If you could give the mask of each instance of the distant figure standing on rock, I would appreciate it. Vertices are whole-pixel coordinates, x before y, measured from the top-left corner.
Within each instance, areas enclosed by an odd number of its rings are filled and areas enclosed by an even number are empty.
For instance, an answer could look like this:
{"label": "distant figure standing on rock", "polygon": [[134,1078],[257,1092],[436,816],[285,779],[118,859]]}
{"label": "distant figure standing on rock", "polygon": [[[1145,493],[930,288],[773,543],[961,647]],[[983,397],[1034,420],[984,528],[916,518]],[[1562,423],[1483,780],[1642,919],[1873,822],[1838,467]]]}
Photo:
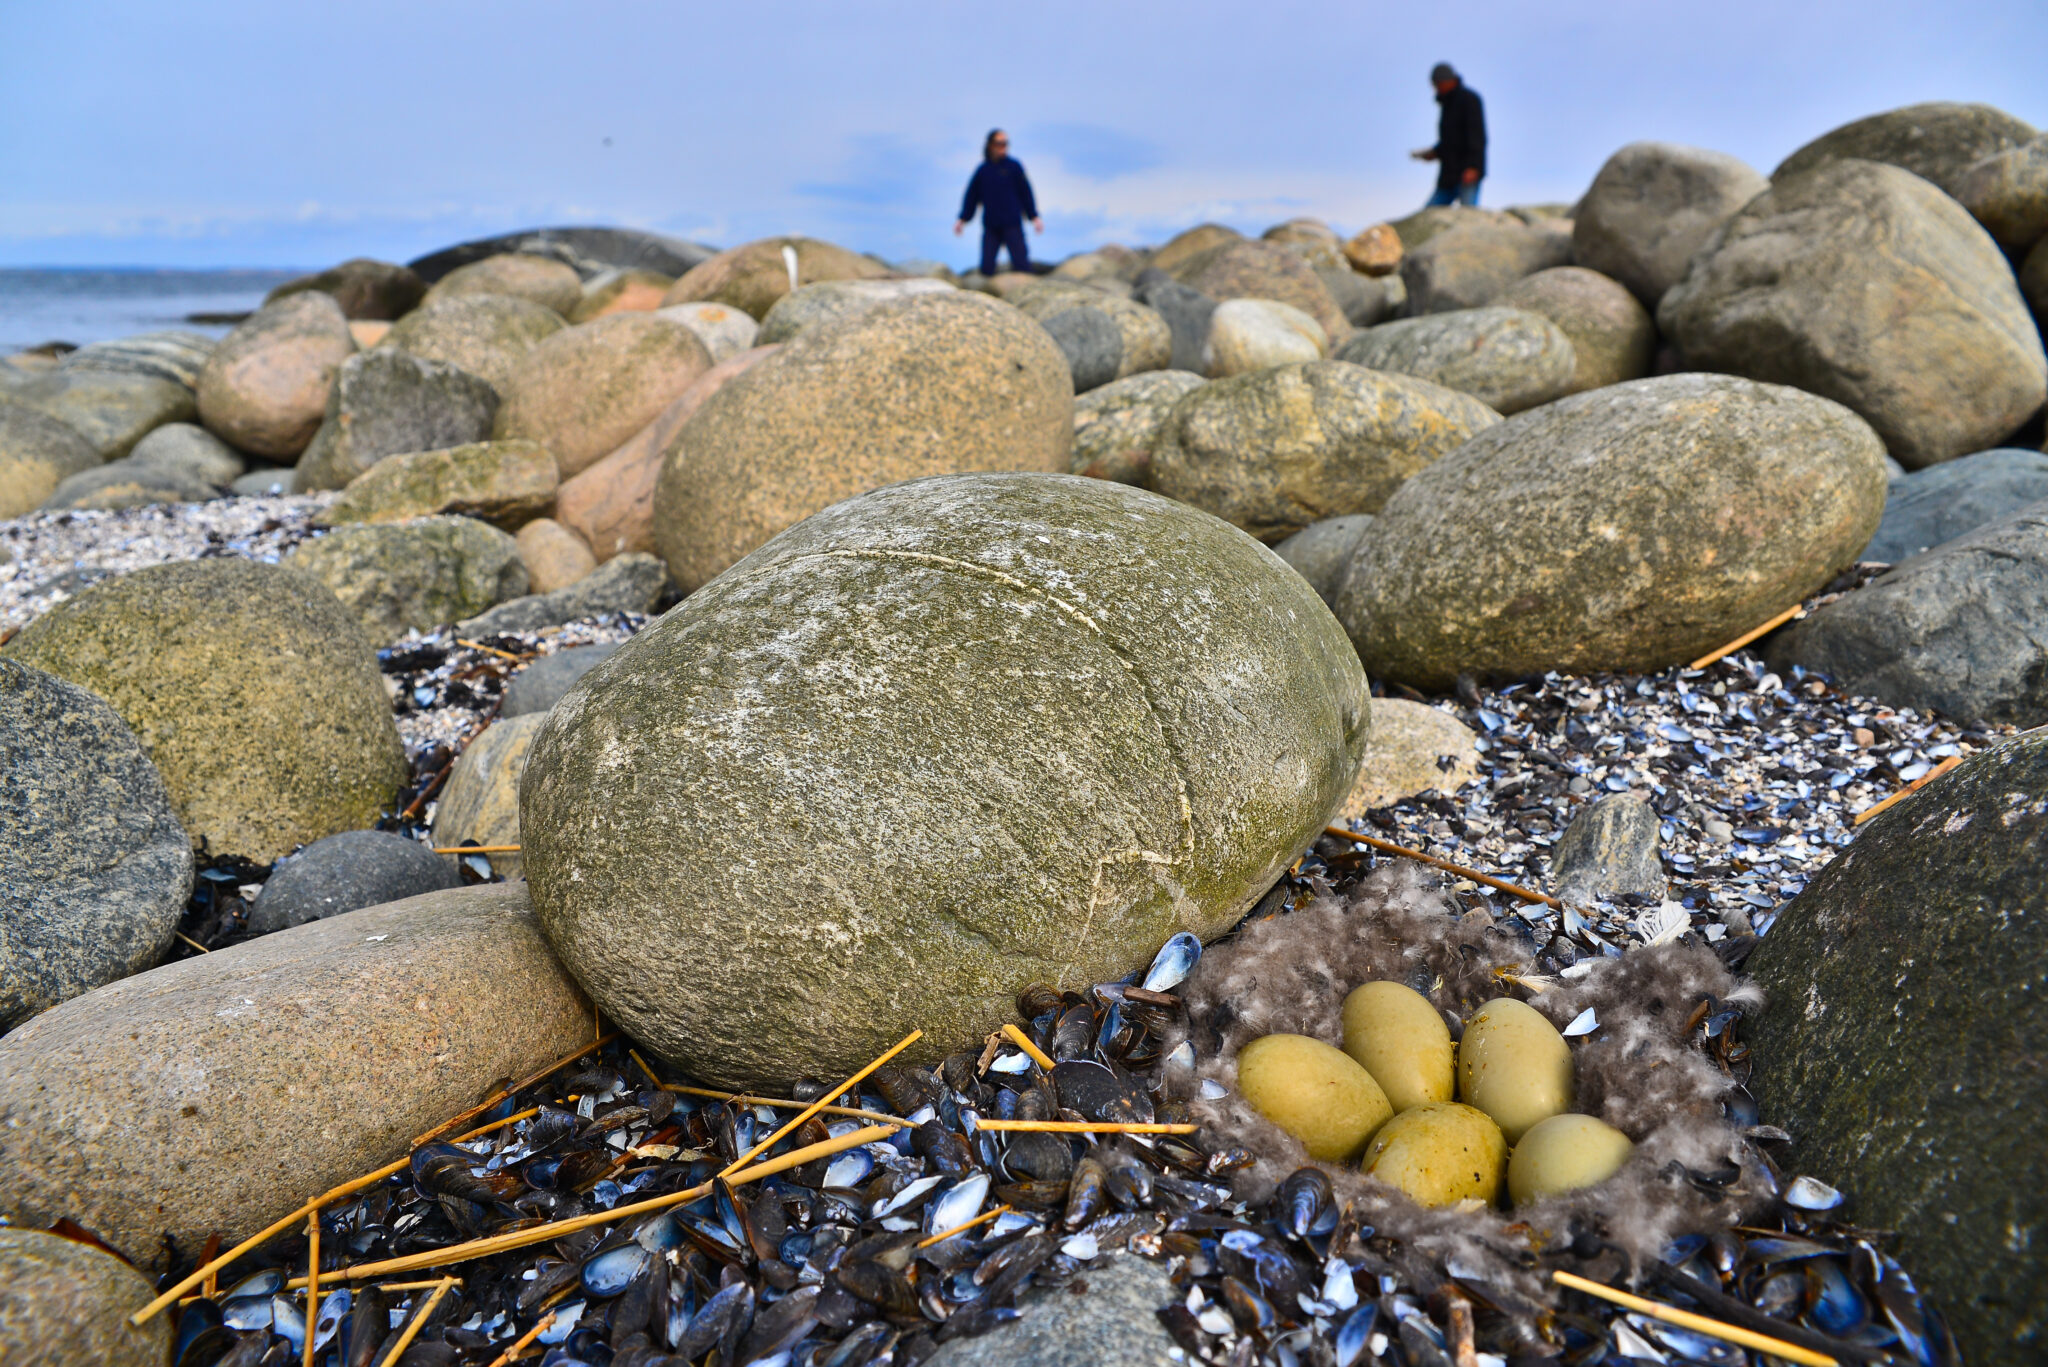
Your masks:
{"label": "distant figure standing on rock", "polygon": [[1483,107],[1480,96],[1464,84],[1458,73],[1447,63],[1438,63],[1429,75],[1441,108],[1438,140],[1435,146],[1410,153],[1415,159],[1440,162],[1438,184],[1426,207],[1448,206],[1454,203],[1476,208],[1480,182],[1485,174],[1486,134]]}
{"label": "distant figure standing on rock", "polygon": [[982,215],[983,233],[980,269],[984,276],[994,276],[999,248],[1007,250],[1012,271],[1028,272],[1032,269],[1022,223],[1028,219],[1036,231],[1043,233],[1044,226],[1036,208],[1032,189],[1023,166],[1008,155],[1009,139],[1002,129],[993,129],[984,142],[984,161],[971,177],[953,232],[959,236],[978,208]]}

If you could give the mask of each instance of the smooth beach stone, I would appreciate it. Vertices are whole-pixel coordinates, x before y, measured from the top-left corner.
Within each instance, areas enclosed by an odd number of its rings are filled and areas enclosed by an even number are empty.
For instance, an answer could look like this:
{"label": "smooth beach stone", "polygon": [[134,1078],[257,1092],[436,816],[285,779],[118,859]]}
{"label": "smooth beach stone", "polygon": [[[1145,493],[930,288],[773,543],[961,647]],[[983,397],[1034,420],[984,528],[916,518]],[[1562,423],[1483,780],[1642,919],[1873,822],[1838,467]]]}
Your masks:
{"label": "smooth beach stone", "polygon": [[925,1361],[928,1367],[1075,1367],[1174,1367],[1185,1359],[1158,1317],[1158,1310],[1186,1298],[1162,1264],[1129,1252],[1111,1254],[1084,1267],[1086,1295],[1073,1294],[1080,1280],[1059,1286],[1034,1285],[1017,1296],[1018,1320],[975,1337],[954,1338]]}
{"label": "smooth beach stone", "polygon": [[[457,760],[437,801],[432,827],[433,846],[446,849],[470,841],[484,847],[520,846],[519,786],[533,739],[545,717],[546,708],[515,716],[502,716],[471,741]],[[494,871],[512,879],[522,876],[522,855],[515,852],[488,855]],[[438,857],[430,853],[451,879],[455,878],[455,856]]]}
{"label": "smooth beach stone", "polygon": [[0,1038],[0,1168],[8,1172],[0,1210],[19,1223],[43,1224],[68,1216],[152,1271],[164,1266],[163,1234],[195,1250],[216,1230],[232,1244],[285,1215],[314,1195],[404,1155],[414,1137],[465,1109],[506,1078],[523,1076],[590,1040],[592,1007],[550,954],[520,885],[495,885],[446,891],[339,915],[166,965],[68,1001]]}
{"label": "smooth beach stone", "polygon": [[715,363],[722,363],[758,345],[759,322],[742,309],[706,301],[663,306],[655,311],[660,316],[678,322],[696,333]]}
{"label": "smooth beach stone", "polygon": [[38,617],[0,650],[6,658],[65,677],[106,699],[131,729],[162,776],[180,822],[193,844],[266,862],[321,836],[371,826],[388,808],[407,774],[404,756],[372,645],[342,604],[314,578],[286,567],[221,556],[155,566],[104,581]]}
{"label": "smooth beach stone", "polygon": [[1137,374],[1164,370],[1173,360],[1173,332],[1165,317],[1145,304],[1092,287],[1073,286],[1050,280],[1033,283],[1009,296],[1010,302],[1045,325],[1069,360],[1077,394]]}
{"label": "smooth beach stone", "polygon": [[2016,256],[2023,256],[2048,233],[2048,135],[1974,162],[1961,176],[1953,195],[1992,235],[2002,248]]}
{"label": "smooth beach stone", "polygon": [[1104,314],[1091,309],[1075,307],[1054,314],[1040,321],[1067,361],[1074,390],[1079,393],[1098,388],[1116,378],[1123,362],[1122,341],[1114,321]]}
{"label": "smooth beach stone", "polygon": [[1695,659],[1815,592],[1854,561],[1880,521],[1885,487],[1881,445],[1867,425],[1836,403],[1788,388],[1719,375],[1683,374],[1612,386],[1564,398],[1487,428],[1410,478],[1386,503],[1339,589],[1337,609],[1371,674],[1427,690],[1447,690],[1462,671],[1484,678],[1520,678],[1545,672],[1648,672]]}
{"label": "smooth beach stone", "polygon": [[[943,281],[922,278],[906,280],[880,279],[825,280],[807,284],[777,300],[762,319],[749,345],[770,345],[787,341],[810,326],[863,312],[884,302],[925,293],[943,292],[954,288]],[[685,305],[677,307],[725,307],[717,305]]]}
{"label": "smooth beach stone", "polygon": [[1200,374],[1206,370],[1209,332],[1217,301],[1201,291],[1175,281],[1161,270],[1153,269],[1142,274],[1134,287],[1133,298],[1157,312],[1168,325],[1171,341],[1169,365],[1174,370]]}
{"label": "smooth beach stone", "polygon": [[179,328],[130,335],[88,344],[62,358],[62,370],[71,373],[99,372],[132,374],[179,384],[189,389],[195,388],[206,360],[219,343],[215,338]]}
{"label": "smooth beach stone", "polygon": [[1397,698],[1377,698],[1373,704],[1373,734],[1358,776],[1340,812],[1340,820],[1355,820],[1370,812],[1433,789],[1451,795],[1480,775],[1476,732],[1455,718],[1428,704]]}
{"label": "smooth beach stone", "polygon": [[587,576],[566,587],[547,593],[514,596],[456,624],[459,633],[470,637],[535,630],[581,620],[627,614],[644,615],[653,611],[668,581],[667,568],[657,557],[629,551],[605,562]]}
{"label": "smooth beach stone", "polygon": [[898,300],[807,331],[709,396],[668,447],[656,486],[653,525],[656,545],[681,590],[691,593],[785,528],[825,507],[882,485],[923,475],[976,470],[1067,471],[1073,437],[1072,384],[1066,360],[1039,324],[1009,306],[979,294],[955,290]]}
{"label": "smooth beach stone", "polygon": [[502,394],[522,359],[542,341],[567,326],[564,317],[533,301],[505,294],[464,295],[432,300],[397,321],[379,345],[446,364],[480,378]]}
{"label": "smooth beach stone", "polygon": [[1598,897],[1618,897],[1631,894],[1661,900],[1666,893],[1667,881],[1660,856],[1660,819],[1646,801],[1621,792],[1600,799],[1576,811],[1553,849],[1552,881],[1557,897],[1579,903]]}
{"label": "smooth beach stone", "polygon": [[276,460],[296,457],[307,447],[322,422],[338,368],[357,350],[339,305],[325,293],[307,292],[265,306],[235,328],[210,354],[196,385],[199,418],[208,429],[240,449]]}
{"label": "smooth beach stone", "polygon": [[1245,240],[1238,231],[1224,225],[1211,222],[1194,226],[1177,234],[1152,254],[1150,266],[1169,273],[1186,261],[1213,248]]}
{"label": "smooth beach stone", "polygon": [[1458,1047],[1458,1099],[1491,1117],[1510,1144],[1516,1143],[1537,1122],[1570,1109],[1574,1091],[1574,1067],[1570,1049],[1556,1027],[1534,1009],[1511,997],[1487,1002],[1468,1021]]}
{"label": "smooth beach stone", "polygon": [[521,526],[515,535],[515,545],[521,561],[528,571],[531,592],[544,594],[568,587],[590,574],[597,566],[595,555],[581,536],[550,517],[537,517]]}
{"label": "smooth beach stone", "polygon": [[1894,565],[2048,498],[2048,453],[2012,448],[2000,448],[1966,456],[1893,479],[1889,486],[1882,522],[1860,559]]}
{"label": "smooth beach stone", "polygon": [[1236,1089],[1260,1114],[1301,1143],[1311,1158],[1326,1162],[1350,1161],[1395,1112],[1389,1099],[1374,1078],[1348,1054],[1321,1041],[1295,1034],[1271,1034],[1248,1042],[1236,1058]]}
{"label": "smooth beach stone", "polygon": [[493,435],[498,440],[530,439],[546,446],[566,479],[610,453],[657,416],[713,364],[710,354],[691,328],[654,314],[617,314],[560,331],[542,340],[519,362],[501,390],[505,399],[496,414]]}
{"label": "smooth beach stone", "polygon": [[1627,144],[1606,159],[1580,203],[1572,227],[1574,263],[1619,281],[1652,310],[1665,292],[1682,278],[1693,255],[1721,225],[1770,186],[1763,175],[1739,159],[1724,153],[1666,142],[1646,141]]}
{"label": "smooth beach stone", "polygon": [[238,496],[256,497],[289,494],[294,491],[292,487],[294,471],[291,467],[257,466],[233,480],[229,486],[231,492]]}
{"label": "smooth beach stone", "polygon": [[1994,744],[1860,827],[1854,844],[1819,872],[1782,912],[1747,964],[1768,1001],[1760,1017],[1743,1028],[1758,1061],[1753,1080],[1765,1115],[1795,1136],[1786,1171],[1810,1173],[1849,1194],[1846,1218],[1861,1227],[1897,1230],[1896,1255],[1947,1319],[1969,1363],[2036,1362],[2048,1295],[2039,1248],[2014,1234],[2048,1226],[2048,1094],[2024,1061],[2048,1056],[2048,732],[2034,731]]}
{"label": "smooth beach stone", "polygon": [[1395,233],[1404,254],[1414,251],[1435,237],[1454,228],[1470,224],[1481,224],[1495,227],[1512,226],[1527,226],[1507,212],[1460,205],[1428,207],[1387,224]]}
{"label": "smooth beach stone", "polygon": [[248,911],[247,924],[252,933],[267,934],[327,917],[460,886],[460,878],[454,866],[418,841],[374,829],[339,833],[314,842],[277,863]]}
{"label": "smooth beach stone", "polygon": [[1072,473],[1132,485],[1145,484],[1155,444],[1171,410],[1182,396],[1205,383],[1201,376],[1178,369],[1144,372],[1100,387],[1075,398],[1074,439],[1071,461]]}
{"label": "smooth beach stone", "polygon": [[139,441],[126,459],[132,463],[181,472],[211,485],[225,486],[245,472],[247,465],[241,454],[201,426],[188,423],[171,423],[155,429]]}
{"label": "smooth beach stone", "polygon": [[1428,382],[1336,361],[1319,361],[1273,368],[1211,383],[1192,391],[1175,406],[1154,448],[1149,481],[1151,489],[1230,521],[1263,541],[1278,541],[1328,516],[1378,512],[1403,482],[1480,431],[1500,423],[1499,415],[1476,399]]}
{"label": "smooth beach stone", "polygon": [[1398,271],[1403,249],[1400,237],[1391,224],[1383,222],[1371,225],[1346,240],[1342,250],[1348,263],[1355,271],[1371,277],[1382,277]]}
{"label": "smooth beach stone", "polygon": [[39,511],[67,511],[93,509],[126,509],[156,504],[202,502],[222,496],[222,487],[179,469],[139,464],[130,459],[113,462],[66,477],[40,507]]}
{"label": "smooth beach stone", "polygon": [[1346,996],[1342,1009],[1344,1051],[1373,1077],[1396,1114],[1424,1104],[1451,1102],[1455,1093],[1455,1049],[1445,1021],[1428,999],[1404,984],[1388,981],[1364,983]]}
{"label": "smooth beach stone", "polygon": [[[927,1033],[917,1058],[938,1059],[1010,1018],[1017,982],[1104,982],[1143,964],[1178,930],[1211,937],[1236,922],[1320,829],[1352,780],[1370,723],[1363,678],[1341,632],[1306,584],[1250,539],[1197,511],[1118,484],[1063,475],[970,474],[901,482],[818,512],[674,607],[592,671],[549,713],[522,784],[522,844],[538,907],[566,962],[625,1029],[694,1076],[748,1085],[852,1071],[917,1026]],[[747,873],[766,844],[775,847],[776,877]]]}
{"label": "smooth beach stone", "polygon": [[566,317],[582,300],[582,281],[574,269],[550,257],[509,251],[455,268],[432,284],[423,303],[437,303],[451,298],[486,295],[522,298]]}
{"label": "smooth beach stone", "polygon": [[324,271],[294,279],[272,289],[263,302],[267,305],[301,292],[316,291],[332,296],[349,320],[396,320],[420,305],[428,285],[408,267],[369,258],[352,258]]}
{"label": "smooth beach stone", "polygon": [[1327,335],[1314,318],[1299,309],[1279,301],[1255,299],[1230,299],[1219,304],[1212,318],[1209,337],[1210,377],[1224,378],[1274,366],[1325,359],[1329,349]]}
{"label": "smooth beach stone", "polygon": [[1358,545],[1372,524],[1371,514],[1348,514],[1319,520],[1275,545],[1274,552],[1308,581],[1326,603],[1333,603],[1339,581],[1346,571]]}
{"label": "smooth beach stone", "polygon": [[141,373],[66,367],[40,373],[0,390],[3,397],[38,410],[74,429],[90,443],[104,462],[124,458],[146,434],[167,423],[192,421],[199,413],[193,390],[180,382]]}
{"label": "smooth beach stone", "polygon": [[14,401],[0,393],[0,520],[11,519],[36,510],[66,478],[100,467],[102,457],[92,443],[78,430],[35,407]]}
{"label": "smooth beach stone", "polygon": [[515,673],[506,687],[500,707],[500,718],[510,718],[549,711],[587,672],[618,649],[616,642],[566,648],[537,659]]}
{"label": "smooth beach stone", "polygon": [[553,509],[558,480],[555,459],[548,447],[527,439],[507,439],[386,457],[350,482],[339,498],[315,515],[315,525],[332,526],[358,522],[391,522],[445,513],[473,517],[506,530],[515,530]]}
{"label": "smooth beach stone", "polygon": [[154,1286],[139,1271],[98,1247],[42,1230],[0,1226],[0,1360],[14,1367],[162,1367],[170,1354],[176,1312],[158,1315],[137,1329],[128,1318],[154,1299]]}
{"label": "smooth beach stone", "polygon": [[2033,126],[1990,105],[1930,101],[1868,116],[1827,132],[1793,152],[1771,173],[1773,183],[1847,158],[1890,164],[1911,172],[1952,195],[1961,188],[1965,172],[1985,157],[2023,145],[2038,134]]}
{"label": "smooth beach stone", "polygon": [[1224,243],[1191,257],[1177,267],[1164,267],[1176,280],[1219,302],[1239,298],[1271,299],[1291,306],[1313,317],[1333,344],[1349,334],[1351,325],[1312,267],[1288,250],[1262,241],[1240,240]]}
{"label": "smooth beach stone", "polygon": [[1482,307],[1490,303],[1513,282],[1536,272],[1571,263],[1571,243],[1567,233],[1545,228],[1534,228],[1508,216],[1495,219],[1467,219],[1405,251],[1399,272],[1406,291],[1405,311],[1411,316]]}
{"label": "smooth beach stone", "polygon": [[1510,1200],[1518,1207],[1603,1182],[1620,1170],[1634,1151],[1628,1136],[1592,1116],[1562,1113],[1536,1123],[1515,1146],[1506,1170]]}
{"label": "smooth beach stone", "polygon": [[404,522],[353,523],[295,547],[283,562],[325,584],[355,618],[369,641],[390,643],[411,630],[428,631],[472,616],[502,602],[523,596],[530,584],[511,535],[480,521],[460,516],[435,516]]}
{"label": "smooth beach stone", "polygon": [[572,325],[623,312],[651,312],[657,310],[675,277],[654,272],[628,269],[611,271],[583,283],[578,303],[567,316]]}
{"label": "smooth beach stone", "polygon": [[1317,274],[1338,304],[1348,321],[1355,327],[1369,327],[1396,315],[1406,295],[1389,288],[1387,280],[1367,277],[1345,267],[1340,269],[1318,268]]}
{"label": "smooth beach stone", "polygon": [[1569,338],[1543,315],[1512,308],[1488,307],[1459,310],[1394,321],[1358,332],[1337,349],[1335,358],[1381,371],[1405,374],[1471,395],[1506,416],[1550,401],[1568,393],[1576,367],[1576,354]]}
{"label": "smooth beach stone", "polygon": [[[797,236],[764,238],[718,253],[680,276],[661,301],[664,307],[693,302],[711,302],[739,308],[757,320],[764,320],[771,307],[794,288],[820,281],[886,278],[891,272],[877,261],[828,242]],[[795,253],[794,280],[783,248]]]}
{"label": "smooth beach stone", "polygon": [[320,428],[297,463],[292,486],[296,493],[342,488],[389,456],[414,452],[443,450],[489,439],[500,399],[489,381],[450,364],[382,346],[349,358],[341,366]]}
{"label": "smooth beach stone", "polygon": [[1848,159],[1777,176],[1773,184],[1712,236],[1658,307],[1658,326],[1690,366],[1795,386],[1844,404],[1869,421],[1893,456],[1911,470],[1992,446],[2040,410],[2048,396],[2048,355],[2006,258],[1986,231],[1947,195],[1905,169]]}
{"label": "smooth beach stone", "polygon": [[1657,341],[1655,319],[1624,285],[1600,273],[1575,265],[1540,271],[1511,284],[1494,301],[1497,306],[1522,310],[1548,318],[1571,343],[1575,365],[1564,392],[1575,393],[1645,377],[1651,372]]}
{"label": "smooth beach stone", "polygon": [[90,691],[43,671],[0,658],[0,1030],[73,996],[153,966],[169,946],[192,883],[193,859],[190,842],[175,816],[163,780],[119,714]]}
{"label": "smooth beach stone", "polygon": [[1362,1171],[1397,1189],[1423,1207],[1437,1208],[1472,1199],[1489,1205],[1499,1196],[1509,1147],[1498,1124],[1475,1107],[1449,1102],[1429,1102],[1398,1113],[1377,1130],[1361,1157]]}

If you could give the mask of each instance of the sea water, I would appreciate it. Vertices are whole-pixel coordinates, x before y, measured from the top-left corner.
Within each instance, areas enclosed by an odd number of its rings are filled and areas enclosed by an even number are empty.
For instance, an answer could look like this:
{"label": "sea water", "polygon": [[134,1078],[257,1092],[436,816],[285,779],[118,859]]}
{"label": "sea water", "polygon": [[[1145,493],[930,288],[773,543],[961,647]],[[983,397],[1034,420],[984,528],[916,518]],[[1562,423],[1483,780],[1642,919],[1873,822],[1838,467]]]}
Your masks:
{"label": "sea water", "polygon": [[0,355],[50,342],[78,345],[159,329],[187,329],[215,336],[223,335],[231,324],[224,322],[195,323],[189,315],[238,315],[257,308],[270,288],[306,272],[283,270],[204,270],[125,268],[0,269]]}

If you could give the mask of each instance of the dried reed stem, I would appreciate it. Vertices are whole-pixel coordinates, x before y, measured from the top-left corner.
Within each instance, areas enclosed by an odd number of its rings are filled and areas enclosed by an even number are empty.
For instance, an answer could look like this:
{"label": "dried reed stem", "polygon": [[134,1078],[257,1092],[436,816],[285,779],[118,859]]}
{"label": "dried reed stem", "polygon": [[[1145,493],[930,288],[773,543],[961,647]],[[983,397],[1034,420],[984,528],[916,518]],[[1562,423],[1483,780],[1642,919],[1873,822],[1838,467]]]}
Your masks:
{"label": "dried reed stem", "polygon": [[[726,1092],[662,1082],[649,1065],[635,1050],[628,1048],[629,1055],[657,1089],[677,1094],[713,1099],[747,1105],[763,1105],[783,1109],[802,1109],[808,1104],[796,1100]],[[859,1108],[828,1105],[820,1108],[819,1113],[886,1123],[896,1122],[897,1117]]]}
{"label": "dried reed stem", "polygon": [[500,845],[496,846],[470,846],[432,847],[433,853],[443,855],[520,853],[523,847],[519,845]]}
{"label": "dried reed stem", "polygon": [[[382,1361],[395,1364],[399,1362],[408,1347],[420,1331],[439,1303],[456,1281],[454,1277],[448,1276],[441,1279],[418,1312],[408,1321],[395,1345],[382,1355]],[[312,1334],[310,1324],[307,1330],[307,1338],[310,1343]]]}
{"label": "dried reed stem", "polygon": [[1668,1323],[1809,1367],[1839,1367],[1837,1359],[1786,1341],[1615,1290],[1605,1285],[1561,1270],[1552,1272],[1555,1282]]}
{"label": "dried reed stem", "polygon": [[1004,1204],[951,1228],[929,1236],[914,1246],[919,1250],[933,1246],[966,1231],[993,1220],[1010,1211],[1013,1207]]}
{"label": "dried reed stem", "polygon": [[202,953],[211,953],[207,947],[196,940],[180,931],[173,930],[175,937]]}
{"label": "dried reed stem", "polygon": [[499,1104],[507,1098],[536,1083],[563,1067],[587,1055],[618,1036],[618,1031],[608,1035],[600,1035],[594,1042],[558,1059],[541,1069],[497,1092],[485,1100],[437,1126],[412,1141],[412,1148],[435,1140],[469,1120]]}
{"label": "dried reed stem", "polygon": [[539,658],[535,655],[522,655],[483,645],[477,642],[458,637],[455,644],[517,662]]}
{"label": "dried reed stem", "polygon": [[1002,1033],[1045,1071],[1050,1072],[1056,1067],[1055,1061],[1040,1050],[1019,1027],[1011,1023],[1005,1023],[1002,1027]]}
{"label": "dried reed stem", "polygon": [[1746,646],[1785,623],[1805,615],[1804,604],[1796,604],[1716,650],[1692,662],[1686,667],[1693,670],[1704,669]]}
{"label": "dried reed stem", "polygon": [[516,1360],[543,1333],[551,1326],[556,1317],[555,1312],[550,1312],[517,1339],[503,1352],[489,1364],[489,1367],[505,1367]]}
{"label": "dried reed stem", "polygon": [[1962,761],[1962,756],[1953,756],[1944,760],[1929,772],[1907,784],[1896,792],[1852,818],[1852,827],[1859,826],[1959,765]]}
{"label": "dried reed stem", "polygon": [[306,1304],[302,1367],[313,1367],[315,1352],[315,1323],[318,1311],[320,1244],[320,1217],[317,1209],[308,1214],[308,1272],[306,1286]]}
{"label": "dried reed stem", "polygon": [[1333,825],[1325,828],[1326,834],[1364,844],[1380,851],[1416,860],[1475,882],[1507,892],[1526,901],[1544,904],[1555,908],[1561,905],[1555,897],[1530,890],[1471,868],[1438,858],[1408,847]]}
{"label": "dried reed stem", "polygon": [[976,1128],[997,1132],[1034,1132],[1076,1134],[1158,1134],[1183,1135],[1198,1132],[1199,1126],[1189,1123],[1143,1122],[1118,1123],[1114,1122],[1075,1122],[1063,1121],[980,1119]]}

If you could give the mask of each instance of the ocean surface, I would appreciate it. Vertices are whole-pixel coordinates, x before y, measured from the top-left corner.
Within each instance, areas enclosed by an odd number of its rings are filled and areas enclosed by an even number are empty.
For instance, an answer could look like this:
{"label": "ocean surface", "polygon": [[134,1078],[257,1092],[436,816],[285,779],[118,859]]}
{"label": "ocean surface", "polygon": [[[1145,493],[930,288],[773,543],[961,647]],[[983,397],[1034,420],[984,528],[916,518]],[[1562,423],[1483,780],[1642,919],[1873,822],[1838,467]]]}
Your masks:
{"label": "ocean surface", "polygon": [[242,313],[258,307],[269,288],[307,272],[271,270],[81,269],[0,269],[0,355],[56,340],[81,345],[146,331],[179,328],[220,336],[230,328],[226,323],[203,324],[188,321],[188,315]]}

